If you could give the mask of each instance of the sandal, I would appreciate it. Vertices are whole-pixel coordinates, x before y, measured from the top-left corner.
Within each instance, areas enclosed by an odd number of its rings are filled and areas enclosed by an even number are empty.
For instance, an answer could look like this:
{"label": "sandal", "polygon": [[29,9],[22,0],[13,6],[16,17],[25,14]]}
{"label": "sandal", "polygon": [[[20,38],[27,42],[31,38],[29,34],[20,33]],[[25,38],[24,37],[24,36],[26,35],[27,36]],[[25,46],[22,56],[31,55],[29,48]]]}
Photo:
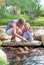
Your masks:
{"label": "sandal", "polygon": [[15,37],[12,37],[11,40],[11,42],[16,42],[15,39]]}

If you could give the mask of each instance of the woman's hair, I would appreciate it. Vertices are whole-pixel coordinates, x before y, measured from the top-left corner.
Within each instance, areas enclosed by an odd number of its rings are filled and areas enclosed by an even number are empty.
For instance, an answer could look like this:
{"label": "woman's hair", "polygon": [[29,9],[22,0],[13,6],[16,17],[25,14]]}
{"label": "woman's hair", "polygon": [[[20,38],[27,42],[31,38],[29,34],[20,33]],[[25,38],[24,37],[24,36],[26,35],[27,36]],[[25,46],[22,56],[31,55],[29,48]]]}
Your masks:
{"label": "woman's hair", "polygon": [[21,18],[17,21],[22,25],[25,23],[25,19],[23,18]]}

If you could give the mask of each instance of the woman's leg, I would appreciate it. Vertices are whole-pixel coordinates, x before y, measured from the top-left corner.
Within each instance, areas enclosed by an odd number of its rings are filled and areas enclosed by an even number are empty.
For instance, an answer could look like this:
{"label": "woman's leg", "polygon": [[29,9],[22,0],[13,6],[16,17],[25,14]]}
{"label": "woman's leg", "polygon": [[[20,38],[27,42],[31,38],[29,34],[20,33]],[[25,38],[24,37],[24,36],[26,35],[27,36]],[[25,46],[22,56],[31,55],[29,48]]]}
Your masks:
{"label": "woman's leg", "polygon": [[11,41],[15,41],[15,37],[13,32],[11,27],[10,29],[8,29],[6,33],[8,34],[6,35],[10,35],[8,36],[12,35],[11,40]]}
{"label": "woman's leg", "polygon": [[14,41],[15,41],[15,36],[13,32],[12,33],[11,42]]}
{"label": "woman's leg", "polygon": [[12,33],[12,28],[8,29],[6,33],[8,34],[6,35],[11,35]]}

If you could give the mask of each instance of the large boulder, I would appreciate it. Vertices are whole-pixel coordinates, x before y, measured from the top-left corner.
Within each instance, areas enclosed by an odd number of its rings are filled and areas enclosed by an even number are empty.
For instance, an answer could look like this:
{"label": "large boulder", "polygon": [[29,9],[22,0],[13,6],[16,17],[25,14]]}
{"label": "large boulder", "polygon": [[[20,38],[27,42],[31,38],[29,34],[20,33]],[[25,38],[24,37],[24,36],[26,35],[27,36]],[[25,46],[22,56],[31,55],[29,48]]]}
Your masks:
{"label": "large boulder", "polygon": [[40,40],[41,42],[41,38],[44,33],[44,29],[38,29],[37,31],[33,33],[33,38],[36,40]]}
{"label": "large boulder", "polygon": [[0,29],[0,40],[7,40],[11,39],[11,36],[9,36],[6,34],[5,29],[1,28]]}
{"label": "large boulder", "polygon": [[41,41],[41,35],[35,33],[34,35],[33,33],[33,36],[34,40],[38,40]]}
{"label": "large boulder", "polygon": [[5,53],[0,49],[0,65],[7,65],[7,57]]}

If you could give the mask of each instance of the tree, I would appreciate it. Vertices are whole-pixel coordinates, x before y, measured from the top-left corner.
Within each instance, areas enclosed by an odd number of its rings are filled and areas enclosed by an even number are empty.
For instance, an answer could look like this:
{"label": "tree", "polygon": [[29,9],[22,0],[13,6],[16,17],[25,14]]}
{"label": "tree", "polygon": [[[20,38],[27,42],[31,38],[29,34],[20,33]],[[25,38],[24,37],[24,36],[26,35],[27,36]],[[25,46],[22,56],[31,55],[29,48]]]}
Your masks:
{"label": "tree", "polygon": [[0,6],[3,5],[5,5],[5,0],[0,0]]}
{"label": "tree", "polygon": [[[40,10],[39,3],[40,3],[40,0],[5,0],[5,6],[13,6],[14,7],[14,6],[17,6],[17,8],[21,10],[21,14],[26,14],[30,16],[30,15],[34,15],[32,16],[33,18],[36,16],[37,13],[36,13],[36,11],[38,12],[38,10]],[[33,16],[34,16],[34,17]]]}

